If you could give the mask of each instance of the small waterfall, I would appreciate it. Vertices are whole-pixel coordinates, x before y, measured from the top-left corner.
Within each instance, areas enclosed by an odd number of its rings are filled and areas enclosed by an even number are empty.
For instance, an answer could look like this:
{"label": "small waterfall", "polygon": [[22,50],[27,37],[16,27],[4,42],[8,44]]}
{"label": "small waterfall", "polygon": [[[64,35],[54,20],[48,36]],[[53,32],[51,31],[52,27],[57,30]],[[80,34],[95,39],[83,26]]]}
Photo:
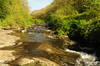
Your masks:
{"label": "small waterfall", "polygon": [[79,52],[68,49],[67,49],[64,51],[70,52],[77,53],[81,55],[81,57],[78,61],[77,59],[77,63],[76,66],[100,66],[100,61],[97,61],[97,56],[96,58],[95,54],[90,55],[92,54],[88,54],[84,52]]}

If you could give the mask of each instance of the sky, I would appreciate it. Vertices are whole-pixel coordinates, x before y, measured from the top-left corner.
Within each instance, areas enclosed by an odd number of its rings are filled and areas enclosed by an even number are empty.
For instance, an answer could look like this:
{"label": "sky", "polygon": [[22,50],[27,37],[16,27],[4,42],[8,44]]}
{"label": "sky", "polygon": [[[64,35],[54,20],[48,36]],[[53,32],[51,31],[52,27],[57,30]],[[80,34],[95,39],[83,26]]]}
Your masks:
{"label": "sky", "polygon": [[45,7],[53,2],[53,0],[28,0],[29,8],[30,6],[30,11],[32,11],[41,9]]}

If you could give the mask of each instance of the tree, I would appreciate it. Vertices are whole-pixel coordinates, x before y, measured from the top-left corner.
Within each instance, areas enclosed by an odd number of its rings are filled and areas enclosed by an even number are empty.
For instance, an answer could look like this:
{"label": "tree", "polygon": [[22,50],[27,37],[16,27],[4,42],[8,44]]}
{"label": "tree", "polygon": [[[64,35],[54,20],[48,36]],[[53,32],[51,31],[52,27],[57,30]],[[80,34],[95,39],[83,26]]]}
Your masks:
{"label": "tree", "polygon": [[1,27],[2,26],[8,27],[6,26],[11,27],[16,27],[23,26],[27,25],[28,21],[28,19],[30,19],[29,13],[29,9],[28,5],[27,0],[0,0],[0,21],[2,18],[6,18],[4,19],[0,22]]}

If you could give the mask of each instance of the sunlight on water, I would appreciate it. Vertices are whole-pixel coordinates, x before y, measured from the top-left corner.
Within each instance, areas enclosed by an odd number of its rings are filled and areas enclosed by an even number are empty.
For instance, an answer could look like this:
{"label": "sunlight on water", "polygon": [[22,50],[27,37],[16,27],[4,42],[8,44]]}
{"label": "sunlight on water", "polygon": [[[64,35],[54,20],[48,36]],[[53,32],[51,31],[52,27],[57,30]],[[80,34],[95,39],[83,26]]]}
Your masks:
{"label": "sunlight on water", "polygon": [[100,66],[100,62],[98,61],[97,60],[97,56],[96,58],[95,54],[91,55],[83,52],[79,52],[67,49],[65,50],[67,51],[80,54],[81,56],[81,58],[77,61],[78,65],[82,66],[80,65],[85,66]]}

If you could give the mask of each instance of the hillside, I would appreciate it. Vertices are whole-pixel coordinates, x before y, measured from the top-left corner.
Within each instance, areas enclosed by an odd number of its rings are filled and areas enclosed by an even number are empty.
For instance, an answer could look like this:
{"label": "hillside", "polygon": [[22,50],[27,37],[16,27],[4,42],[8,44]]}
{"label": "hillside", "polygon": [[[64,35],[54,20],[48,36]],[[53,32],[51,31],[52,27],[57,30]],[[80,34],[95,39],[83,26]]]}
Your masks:
{"label": "hillside", "polygon": [[38,11],[32,13],[32,15],[34,15],[33,17],[40,19],[43,19],[48,25],[52,30],[56,31],[55,34],[56,34],[60,37],[62,37],[64,35],[68,35],[71,40],[74,40],[78,42],[80,44],[78,45],[87,46],[91,47],[89,46],[95,47],[93,46],[97,47],[98,45],[99,43],[100,45],[100,34],[99,36],[100,30],[99,31],[100,25],[100,1],[98,0],[54,0],[54,2],[52,4],[45,8]]}
{"label": "hillside", "polygon": [[[53,14],[57,13],[56,14],[68,15],[70,13],[71,14],[75,12],[72,6],[70,6],[74,3],[73,2],[72,0],[53,0],[55,1],[46,7],[40,10],[37,10],[32,12],[32,16],[34,17],[36,17],[34,16],[43,18],[47,16],[48,16],[48,15],[53,13]],[[44,13],[44,17],[43,15]],[[59,12],[59,13],[58,14],[58,12]],[[68,13],[67,14],[67,12],[68,12]]]}

